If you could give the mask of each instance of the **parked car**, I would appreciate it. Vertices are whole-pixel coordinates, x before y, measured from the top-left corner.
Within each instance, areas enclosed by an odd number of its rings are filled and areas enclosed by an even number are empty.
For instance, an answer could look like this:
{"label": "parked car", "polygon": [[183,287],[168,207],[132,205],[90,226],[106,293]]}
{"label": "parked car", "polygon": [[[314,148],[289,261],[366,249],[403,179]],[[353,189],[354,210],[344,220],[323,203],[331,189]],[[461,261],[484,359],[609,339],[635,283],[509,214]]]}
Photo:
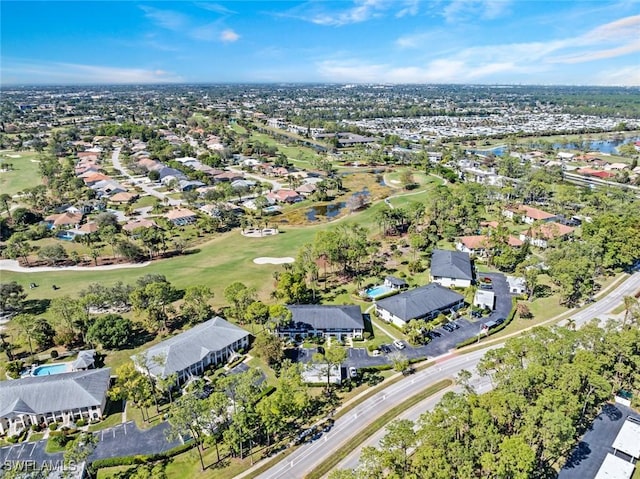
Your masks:
{"label": "parked car", "polygon": [[399,340],[395,340],[393,343],[396,348],[400,349],[404,349],[405,347],[404,343],[403,342]]}
{"label": "parked car", "polygon": [[498,325],[502,324],[505,320],[505,318],[499,318],[495,320],[495,324]]}
{"label": "parked car", "polygon": [[482,317],[482,313],[479,311],[472,311],[471,315],[475,318],[479,318]]}
{"label": "parked car", "polygon": [[456,322],[452,322],[450,323],[449,323],[454,330],[456,330],[460,328],[460,327]]}
{"label": "parked car", "polygon": [[357,376],[357,370],[356,368],[352,366],[353,367],[349,367],[349,376],[352,378],[356,378]]}
{"label": "parked car", "polygon": [[375,357],[380,355],[381,353],[381,351],[377,349],[376,349],[372,351],[372,356],[374,356]]}
{"label": "parked car", "polygon": [[445,324],[441,327],[445,330],[449,332],[453,332],[454,328],[449,324]]}
{"label": "parked car", "polygon": [[380,344],[380,350],[384,353],[389,353],[391,352],[391,348],[387,345],[386,344],[382,344],[381,346]]}

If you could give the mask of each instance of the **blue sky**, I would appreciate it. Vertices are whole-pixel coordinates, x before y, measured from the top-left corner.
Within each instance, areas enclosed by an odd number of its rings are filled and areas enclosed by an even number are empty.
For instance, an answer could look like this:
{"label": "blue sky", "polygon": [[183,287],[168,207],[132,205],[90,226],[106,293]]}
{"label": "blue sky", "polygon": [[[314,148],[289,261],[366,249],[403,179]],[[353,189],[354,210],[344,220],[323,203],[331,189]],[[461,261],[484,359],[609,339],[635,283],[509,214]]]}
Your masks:
{"label": "blue sky", "polygon": [[1,0],[0,83],[5,84],[147,83],[174,82],[324,82],[357,83],[467,83],[607,85],[640,85],[640,3],[636,0],[609,2],[605,0],[421,0],[263,1],[181,2],[161,1],[36,1]]}

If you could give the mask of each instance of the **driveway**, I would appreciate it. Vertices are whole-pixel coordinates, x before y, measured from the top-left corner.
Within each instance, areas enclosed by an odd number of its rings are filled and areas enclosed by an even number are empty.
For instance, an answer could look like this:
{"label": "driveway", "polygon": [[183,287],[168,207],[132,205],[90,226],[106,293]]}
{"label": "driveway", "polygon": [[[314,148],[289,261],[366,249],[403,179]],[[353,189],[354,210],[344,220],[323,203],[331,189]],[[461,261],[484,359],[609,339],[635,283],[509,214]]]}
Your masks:
{"label": "driveway", "polygon": [[[125,423],[95,433],[99,440],[94,452],[90,457],[90,461],[106,458],[139,455],[148,455],[163,452],[178,446],[182,443],[178,440],[168,440],[166,435],[170,425],[165,422],[146,430],[139,430],[133,421]],[[46,440],[31,442],[0,448],[0,464],[17,461],[28,461],[33,464],[53,464],[63,460],[63,453],[49,454],[45,452]]]}
{"label": "driveway", "polygon": [[[413,360],[420,360],[445,354],[455,348],[457,344],[472,337],[477,337],[484,322],[500,318],[507,318],[512,308],[512,298],[505,275],[498,273],[481,274],[492,279],[492,290],[495,294],[496,298],[495,310],[479,321],[472,322],[465,318],[460,318],[454,321],[460,327],[450,333],[440,326],[431,332],[432,339],[427,345],[414,347],[403,341],[405,347],[400,349],[392,344],[388,345],[394,353],[400,353]],[[347,357],[342,366],[362,368],[391,363],[386,353],[378,356],[373,356],[364,348],[355,347],[347,349]],[[312,361],[312,355],[316,352],[316,348],[298,348],[297,356],[290,358],[294,361],[307,363]]]}
{"label": "driveway", "polygon": [[480,276],[489,277],[492,281],[492,290],[495,294],[496,300],[495,310],[481,322],[485,322],[489,320],[494,320],[500,318],[507,318],[512,308],[512,296],[509,290],[509,287],[504,274],[498,273],[485,273]]}
{"label": "driveway", "polygon": [[629,415],[640,420],[640,416],[632,410],[620,404],[605,404],[601,412],[595,419],[576,447],[572,452],[563,468],[559,472],[558,479],[578,479],[595,477],[608,452],[614,453],[612,445],[617,435]]}
{"label": "driveway", "polygon": [[147,455],[166,451],[175,447],[182,443],[178,440],[167,440],[167,433],[169,427],[169,423],[165,422],[146,430],[139,430],[133,421],[130,421],[102,431],[97,432],[99,442],[94,452],[90,457],[90,460],[135,455]]}

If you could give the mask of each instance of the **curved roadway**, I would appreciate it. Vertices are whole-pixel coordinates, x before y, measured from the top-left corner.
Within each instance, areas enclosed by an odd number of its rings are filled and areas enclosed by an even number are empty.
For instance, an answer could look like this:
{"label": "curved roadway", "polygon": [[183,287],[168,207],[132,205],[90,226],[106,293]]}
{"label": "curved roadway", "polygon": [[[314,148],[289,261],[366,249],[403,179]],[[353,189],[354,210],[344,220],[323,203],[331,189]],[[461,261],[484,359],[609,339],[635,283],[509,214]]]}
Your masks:
{"label": "curved roadway", "polygon": [[[335,453],[357,433],[378,417],[393,407],[397,406],[433,383],[446,378],[454,378],[462,368],[472,372],[479,361],[489,349],[502,347],[503,342],[463,355],[445,356],[433,366],[406,378],[379,392],[336,421],[332,429],[317,440],[303,445],[285,459],[256,477],[260,479],[301,479],[318,465]],[[581,326],[592,319],[605,316],[623,301],[624,296],[634,295],[640,288],[640,272],[636,272],[602,299],[579,311],[573,315],[577,326]],[[429,398],[405,413],[416,417],[421,413],[434,407],[439,396],[444,393],[440,393],[434,397]],[[345,459],[339,467],[352,467],[357,461],[357,455],[352,454]],[[475,385],[482,393],[488,386],[482,380]],[[375,444],[375,436],[379,440],[382,435],[375,435],[364,444]]]}

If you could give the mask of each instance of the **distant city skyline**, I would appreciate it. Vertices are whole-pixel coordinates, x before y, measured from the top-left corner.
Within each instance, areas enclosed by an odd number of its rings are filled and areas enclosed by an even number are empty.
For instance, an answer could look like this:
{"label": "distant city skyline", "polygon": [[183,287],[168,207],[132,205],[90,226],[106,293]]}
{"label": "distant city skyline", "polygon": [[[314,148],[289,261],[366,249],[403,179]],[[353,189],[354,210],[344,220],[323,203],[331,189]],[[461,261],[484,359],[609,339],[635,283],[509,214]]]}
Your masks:
{"label": "distant city skyline", "polygon": [[255,1],[187,2],[157,1],[26,1],[1,0],[0,85],[75,84],[206,83],[436,83],[640,86],[640,3],[635,0],[609,1],[435,0]]}

